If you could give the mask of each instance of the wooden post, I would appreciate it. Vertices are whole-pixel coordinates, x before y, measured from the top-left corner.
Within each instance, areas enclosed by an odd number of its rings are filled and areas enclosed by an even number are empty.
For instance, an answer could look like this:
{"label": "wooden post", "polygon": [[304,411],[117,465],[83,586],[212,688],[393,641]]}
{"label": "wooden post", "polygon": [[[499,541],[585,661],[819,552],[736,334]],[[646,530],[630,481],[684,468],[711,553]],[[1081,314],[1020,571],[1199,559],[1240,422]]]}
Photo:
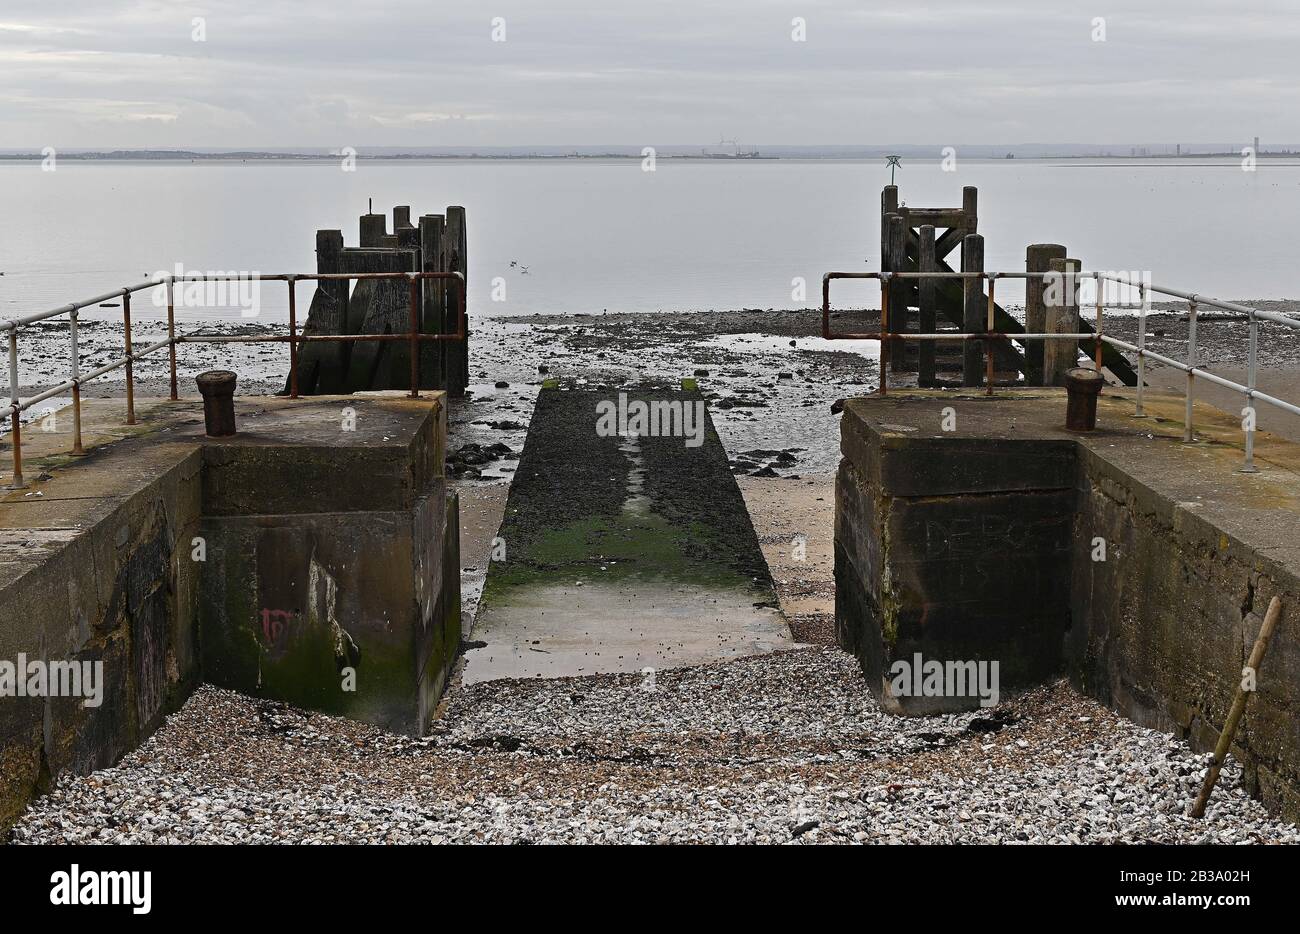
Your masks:
{"label": "wooden post", "polygon": [[964,186],[963,191],[962,211],[966,216],[966,233],[973,234],[978,233],[978,213],[977,209],[978,201],[978,189],[974,186]]}
{"label": "wooden post", "polygon": [[897,214],[899,202],[898,193],[898,189],[896,185],[888,185],[883,187],[881,200],[882,210],[882,216],[886,216],[890,214]]}
{"label": "wooden post", "polygon": [[359,246],[365,248],[375,248],[383,246],[383,242],[387,235],[387,220],[384,214],[371,214],[361,215],[359,221]]}
{"label": "wooden post", "polygon": [[[1076,275],[1081,266],[1077,259],[1052,258],[1048,269],[1056,275],[1048,277],[1044,297],[1048,333],[1079,333],[1078,286]],[[1052,340],[1044,342],[1043,385],[1064,386],[1066,372],[1077,365],[1078,353],[1078,340]]]}
{"label": "wooden post", "polygon": [[[987,305],[981,278],[970,277],[963,279],[963,331],[968,334],[984,333]],[[963,386],[980,386],[983,381],[983,349],[980,341],[966,340],[964,344],[963,363]],[[962,241],[962,272],[982,272],[984,268],[984,247],[982,235],[969,233]]]}
{"label": "wooden post", "polygon": [[[303,394],[344,392],[353,344],[346,342],[308,342],[298,347],[298,391]],[[348,333],[349,282],[345,280],[326,280],[316,282],[309,306],[307,320],[301,330],[304,335]],[[344,240],[341,230],[318,230],[316,234],[317,272],[321,274],[337,274],[345,271],[343,262]]]}
{"label": "wooden post", "polygon": [[[1215,750],[1212,764],[1206,775],[1202,788],[1189,813],[1192,818],[1203,818],[1209,798],[1231,745],[1251,692],[1244,689],[1239,682],[1234,700]],[[1262,625],[1248,661],[1247,666],[1256,676],[1281,613],[1281,601],[1275,594],[1271,600]]]}
{"label": "wooden post", "polygon": [[[889,319],[891,332],[902,333],[908,330],[909,304],[908,300],[909,284],[904,280],[891,281]],[[906,246],[907,228],[905,218],[894,213],[889,219],[890,270],[896,272],[906,271]],[[906,342],[900,339],[891,342],[890,359],[891,370],[896,373],[908,371]]]}
{"label": "wooden post", "polygon": [[880,218],[881,222],[880,245],[880,271],[889,271],[889,254],[890,250],[889,217],[898,213],[898,190],[896,186],[890,185],[883,188],[881,196],[881,211]]}
{"label": "wooden post", "polygon": [[[918,328],[920,333],[932,333],[936,332],[935,279],[922,278],[918,282]],[[932,386],[936,383],[935,362],[936,343],[932,341],[919,341],[918,346],[918,386]],[[924,225],[919,229],[920,241],[918,270],[923,273],[937,271],[935,228],[931,225]]]}
{"label": "wooden post", "polygon": [[[421,253],[421,270],[425,272],[440,272],[439,266],[445,222],[444,215],[422,215],[418,224]],[[442,333],[444,328],[443,311],[447,286],[444,280],[427,279],[422,281],[422,298],[421,329],[423,333],[434,334]],[[445,385],[445,360],[448,347],[446,342],[426,342],[421,346],[421,388],[442,389]]]}
{"label": "wooden post", "polygon": [[[463,206],[448,206],[445,215],[445,223],[442,246],[445,259],[444,271],[460,272],[465,278],[463,283],[468,287],[467,240],[466,212]],[[451,396],[458,397],[463,396],[468,382],[468,335],[465,342],[449,342],[444,359],[447,390]],[[444,308],[444,332],[455,332],[459,326],[458,296],[461,285],[449,283],[446,293],[447,298]]]}
{"label": "wooden post", "polygon": [[[1025,294],[1026,333],[1046,333],[1047,323],[1045,299],[1046,277],[1026,279]],[[1050,264],[1053,259],[1065,260],[1067,248],[1058,244],[1030,244],[1026,250],[1026,272],[1031,273],[1044,273],[1050,271]],[[1044,341],[1032,340],[1025,343],[1025,372],[1026,384],[1030,386],[1044,386]]]}

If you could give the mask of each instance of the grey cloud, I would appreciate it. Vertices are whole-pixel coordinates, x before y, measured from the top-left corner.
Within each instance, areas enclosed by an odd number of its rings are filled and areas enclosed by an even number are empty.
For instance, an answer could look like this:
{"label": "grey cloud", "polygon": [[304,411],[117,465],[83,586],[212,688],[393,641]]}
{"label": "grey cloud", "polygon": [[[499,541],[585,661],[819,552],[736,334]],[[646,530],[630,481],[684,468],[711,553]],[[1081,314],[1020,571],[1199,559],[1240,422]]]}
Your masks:
{"label": "grey cloud", "polygon": [[[1114,140],[1286,138],[1300,83],[1294,48],[1300,23],[1292,0],[1247,0],[1229,5],[1207,0],[1145,0],[1109,5],[1057,0],[854,3],[847,0],[661,0],[655,3],[547,2],[458,3],[237,0],[213,4],[6,0],[0,20],[0,146],[13,147],[485,145],[708,142],[720,132],[762,144],[922,141],[1008,142],[1095,139],[1098,126]],[[493,16],[506,17],[508,42],[490,41]],[[808,41],[791,42],[791,18],[806,18]],[[190,41],[193,16],[206,17],[207,42]],[[1092,42],[1092,17],[1106,17],[1107,42]]]}

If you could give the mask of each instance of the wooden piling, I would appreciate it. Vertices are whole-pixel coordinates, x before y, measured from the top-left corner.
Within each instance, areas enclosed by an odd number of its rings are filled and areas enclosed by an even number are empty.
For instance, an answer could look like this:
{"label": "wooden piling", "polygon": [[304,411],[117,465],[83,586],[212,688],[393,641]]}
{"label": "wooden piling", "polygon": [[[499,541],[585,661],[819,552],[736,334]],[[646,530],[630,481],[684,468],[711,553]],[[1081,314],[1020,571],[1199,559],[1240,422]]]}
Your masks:
{"label": "wooden piling", "polygon": [[965,218],[966,234],[974,234],[978,232],[978,189],[974,186],[964,186],[963,191],[963,198],[962,211]]}
{"label": "wooden piling", "polygon": [[[467,236],[466,213],[464,207],[452,205],[446,209],[442,247],[444,271],[460,272],[464,278],[462,283],[449,286],[445,293],[447,297],[444,307],[443,327],[445,333],[455,332],[459,326],[459,312],[458,297],[460,288],[468,288]],[[463,396],[468,382],[468,338],[464,341],[449,342],[444,358],[447,391],[454,397]]]}
{"label": "wooden piling", "polygon": [[[920,333],[935,333],[937,328],[935,300],[935,280],[923,278],[918,281],[918,328]],[[936,249],[935,226],[923,225],[920,229],[919,258],[918,269],[921,273],[936,272],[938,268]],[[918,386],[932,386],[936,383],[935,359],[936,345],[934,341],[920,341],[918,348]]]}
{"label": "wooden piling", "polygon": [[[1030,333],[1045,333],[1047,325],[1046,305],[1044,296],[1046,285],[1045,277],[1026,279],[1025,296],[1025,330]],[[1045,273],[1051,270],[1050,262],[1054,259],[1065,260],[1067,248],[1058,244],[1030,244],[1026,250],[1026,272],[1031,273]],[[1025,346],[1025,379],[1028,386],[1044,386],[1044,341],[1026,341]]]}
{"label": "wooden piling", "polygon": [[[446,280],[427,279],[422,281],[421,331],[430,334],[445,333],[444,310],[448,288]],[[441,272],[442,240],[445,228],[445,216],[436,215],[422,215],[419,219],[422,272]],[[421,348],[421,388],[441,388],[445,385],[446,357],[449,343],[443,341],[433,342],[425,341]]]}
{"label": "wooden piling", "polygon": [[[975,277],[963,278],[963,331],[968,334],[984,333],[987,306],[982,279]],[[984,379],[983,366],[983,354],[985,350],[980,341],[966,340],[964,344],[962,385],[969,387],[981,385]],[[962,240],[962,272],[982,272],[984,268],[984,248],[983,237],[978,234],[969,234]]]}
{"label": "wooden piling", "polygon": [[891,185],[883,187],[881,196],[880,231],[880,271],[889,271],[890,249],[889,217],[898,213],[898,191],[896,186]]}
{"label": "wooden piling", "polygon": [[385,215],[371,213],[359,216],[359,234],[358,243],[361,248],[375,248],[382,247],[387,236],[387,219]]}
{"label": "wooden piling", "polygon": [[[1062,258],[1051,258],[1048,270],[1056,275],[1047,278],[1045,293],[1046,317],[1046,333],[1080,333],[1077,273],[1082,269],[1078,259]],[[1062,386],[1066,385],[1066,373],[1078,363],[1078,341],[1071,339],[1056,339],[1043,342],[1043,385]]]}
{"label": "wooden piling", "polygon": [[[311,342],[300,345],[298,352],[298,391],[303,394],[344,392],[353,344],[346,342]],[[316,281],[303,331],[304,335],[350,333],[348,320],[349,282],[342,280]],[[318,230],[316,234],[316,265],[318,274],[337,274],[345,271],[343,262],[344,240],[342,230]]]}
{"label": "wooden piling", "polygon": [[[906,246],[907,228],[905,218],[896,214],[889,216],[889,226],[890,272],[901,272],[907,270]],[[890,300],[890,329],[897,334],[908,331],[908,283],[904,280],[891,281]],[[905,340],[891,340],[890,365],[892,372],[907,372],[909,368],[906,361],[907,349]]]}
{"label": "wooden piling", "polygon": [[897,185],[888,185],[883,187],[881,200],[882,208],[882,216],[887,216],[891,214],[897,214],[899,205],[898,190]]}

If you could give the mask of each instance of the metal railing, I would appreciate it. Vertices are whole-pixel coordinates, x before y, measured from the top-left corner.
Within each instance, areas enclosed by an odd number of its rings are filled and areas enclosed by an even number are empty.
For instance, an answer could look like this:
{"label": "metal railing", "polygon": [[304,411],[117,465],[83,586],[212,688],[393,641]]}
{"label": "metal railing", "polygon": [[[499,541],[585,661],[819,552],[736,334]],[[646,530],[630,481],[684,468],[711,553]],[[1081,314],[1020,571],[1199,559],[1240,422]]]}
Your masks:
{"label": "metal railing", "polygon": [[[46,400],[71,390],[73,415],[72,455],[84,455],[81,425],[81,386],[110,372],[125,367],[126,393],[126,424],[135,425],[134,362],[167,347],[169,358],[169,399],[179,400],[176,347],[180,343],[241,343],[288,342],[290,359],[289,396],[298,399],[298,347],[307,342],[407,341],[410,346],[410,398],[419,398],[421,342],[430,341],[464,341],[467,337],[465,276],[459,272],[391,272],[387,273],[289,274],[225,274],[164,276],[51,309],[0,322],[0,332],[7,332],[10,403],[0,411],[0,421],[7,417],[11,421],[12,467],[10,489],[25,488],[22,470],[21,413]],[[228,281],[285,281],[288,286],[288,335],[177,335],[175,319],[175,282]],[[393,334],[299,334],[297,327],[296,286],[297,281],[379,280],[404,278],[409,284],[410,331]],[[19,398],[19,332],[22,327],[68,314],[71,361],[69,379],[24,400]],[[118,297],[122,298],[124,355],[89,372],[81,373],[78,322],[80,310]],[[424,280],[453,280],[457,286],[457,331],[429,334],[420,332],[420,284]],[[131,296],[138,292],[162,287],[166,290],[167,337],[135,351],[132,341]]]}
{"label": "metal railing", "polygon": [[[878,395],[886,395],[890,341],[986,341],[984,385],[987,396],[994,393],[994,356],[991,345],[999,341],[1094,340],[1094,366],[1101,371],[1103,343],[1135,355],[1138,361],[1134,417],[1144,417],[1145,361],[1149,359],[1184,372],[1187,376],[1185,389],[1184,442],[1194,442],[1194,390],[1197,377],[1244,395],[1247,404],[1242,414],[1245,460],[1240,472],[1255,473],[1254,454],[1255,414],[1253,403],[1257,400],[1300,416],[1300,407],[1257,390],[1259,321],[1263,320],[1300,331],[1300,320],[1288,316],[1119,275],[1097,271],[991,272],[830,272],[823,275],[822,336],[827,339],[876,340],[882,342]],[[1051,279],[1063,279],[1071,293],[1078,281],[1092,279],[1096,284],[1095,333],[1003,332],[995,331],[995,283],[1000,279]],[[918,333],[889,330],[889,294],[891,281],[930,278],[982,279],[988,283],[986,331],[973,333],[958,332]],[[1249,324],[1247,382],[1243,385],[1213,373],[1197,364],[1197,313],[1201,305],[1243,315]],[[830,282],[837,279],[878,279],[881,284],[881,323],[879,332],[861,333],[832,332],[830,325]],[[1153,293],[1188,301],[1188,345],[1186,361],[1179,361],[1146,348],[1146,321]],[[1104,308],[1114,306],[1104,301],[1103,282],[1111,282],[1137,289],[1140,300],[1133,306],[1121,303],[1118,307],[1137,307],[1139,311],[1137,344],[1103,334]]]}

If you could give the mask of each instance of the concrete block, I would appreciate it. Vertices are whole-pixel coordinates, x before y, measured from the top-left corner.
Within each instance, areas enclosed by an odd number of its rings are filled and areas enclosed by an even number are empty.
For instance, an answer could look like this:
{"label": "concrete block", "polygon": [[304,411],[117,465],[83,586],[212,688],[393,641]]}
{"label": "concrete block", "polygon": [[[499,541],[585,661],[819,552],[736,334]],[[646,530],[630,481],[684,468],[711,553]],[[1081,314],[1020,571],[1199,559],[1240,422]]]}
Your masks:
{"label": "concrete block", "polygon": [[459,620],[443,615],[443,574],[459,579],[457,552],[446,552],[449,501],[440,482],[408,511],[207,518],[202,527],[210,548],[210,561],[203,578],[200,618],[205,679],[220,686],[356,719],[410,735],[423,735],[454,653],[447,652],[449,626],[459,642]]}
{"label": "concrete block", "polygon": [[[1285,607],[1233,749],[1246,768],[1248,786],[1272,809],[1294,820],[1300,813],[1300,523],[1300,501],[1288,479],[1300,471],[1300,446],[1257,435],[1265,474],[1240,475],[1240,429],[1233,415],[1197,409],[1198,432],[1209,444],[1181,444],[1181,399],[1147,393],[1148,421],[1134,423],[1128,391],[1107,390],[1099,400],[1099,430],[1076,435],[1063,430],[1064,398],[1059,389],[1001,393],[984,408],[951,394],[904,390],[884,399],[849,400],[842,421],[842,461],[837,478],[835,552],[837,634],[842,646],[858,655],[870,686],[890,705],[885,679],[892,661],[920,651],[926,658],[999,658],[1006,690],[1067,672],[1076,686],[1144,726],[1172,732],[1202,751],[1214,747],[1265,606],[1276,593]],[[958,431],[934,434],[940,409],[958,407]],[[903,713],[936,708],[904,701],[892,705]]]}
{"label": "concrete block", "polygon": [[[0,491],[0,659],[103,662],[102,704],[86,707],[82,697],[0,698],[0,830],[60,774],[107,767],[141,741],[203,680],[245,687],[257,694],[338,711],[413,734],[426,729],[459,648],[459,563],[455,503],[442,478],[446,427],[445,395],[408,401],[401,392],[351,397],[237,399],[238,434],[217,444],[204,437],[199,402],[165,403],[136,400],[141,425],[123,430],[118,400],[82,402],[88,457],[71,461],[62,455],[66,441],[37,433],[26,446],[41,496]],[[358,692],[341,702],[328,691],[341,688],[336,659],[357,653]],[[290,614],[264,617],[262,609],[287,609]],[[342,426],[343,409],[351,409],[351,430]]]}

